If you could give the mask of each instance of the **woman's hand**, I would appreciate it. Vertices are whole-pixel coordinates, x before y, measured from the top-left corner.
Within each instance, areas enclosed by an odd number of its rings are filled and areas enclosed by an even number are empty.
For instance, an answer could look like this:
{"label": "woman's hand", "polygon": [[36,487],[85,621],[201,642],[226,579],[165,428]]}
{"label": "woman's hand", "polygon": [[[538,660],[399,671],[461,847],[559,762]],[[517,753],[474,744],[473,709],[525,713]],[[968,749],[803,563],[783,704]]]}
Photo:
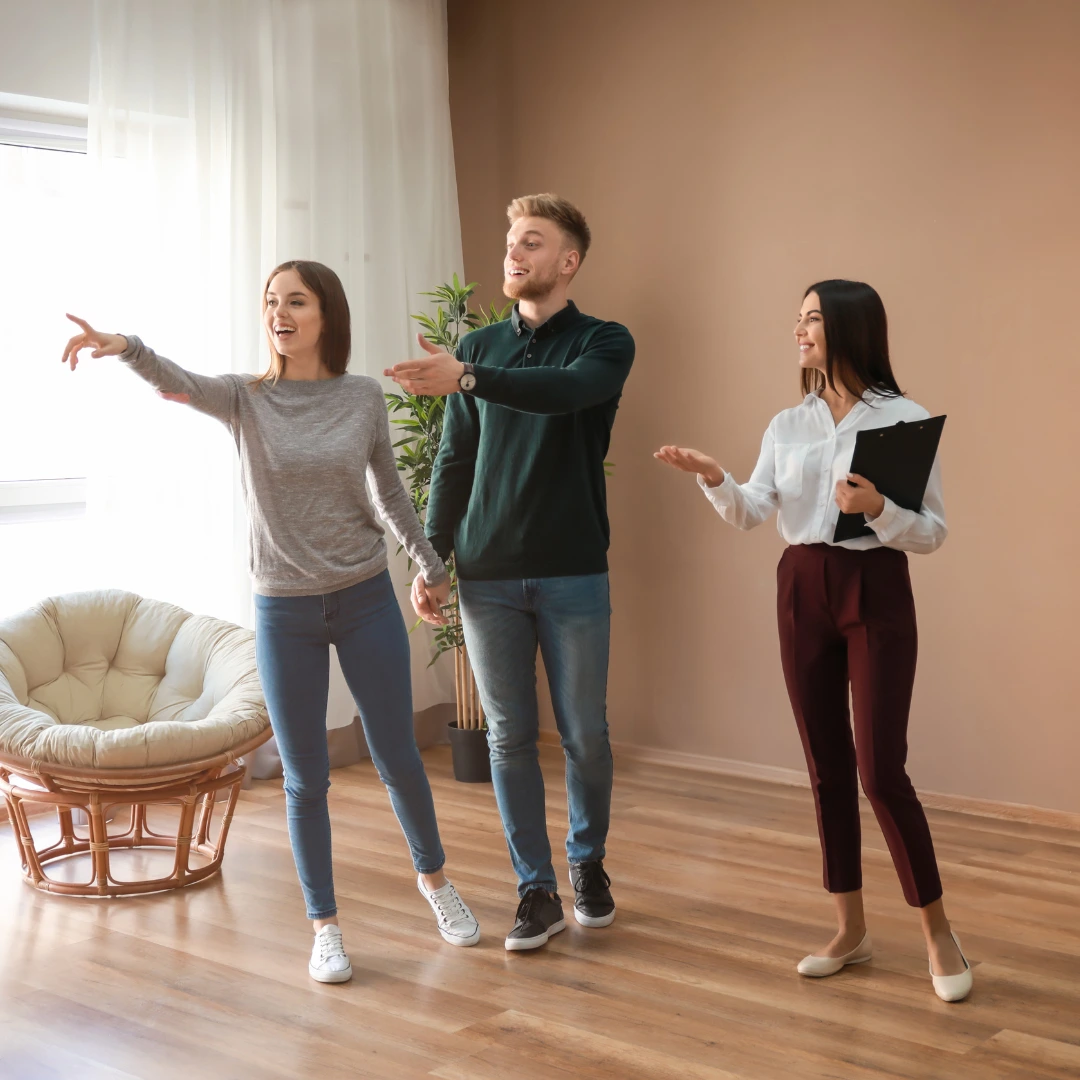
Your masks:
{"label": "woman's hand", "polygon": [[451,585],[449,578],[437,586],[427,585],[421,572],[414,580],[411,591],[411,601],[415,612],[421,619],[433,625],[449,625],[449,620],[441,611],[449,600]]}
{"label": "woman's hand", "polygon": [[85,321],[68,313],[67,318],[78,325],[82,332],[70,339],[64,351],[62,362],[68,363],[73,372],[76,368],[81,350],[88,348],[94,349],[91,355],[95,358],[107,356],[119,355],[127,349],[128,342],[125,336],[96,331]]}
{"label": "woman's hand", "polygon": [[862,513],[871,519],[878,517],[884,509],[885,501],[872,482],[857,474],[849,474],[848,480],[839,480],[836,486],[835,502],[842,512],[852,514]]}
{"label": "woman's hand", "polygon": [[724,482],[726,474],[716,461],[696,450],[671,446],[664,446],[654,453],[654,458],[679,470],[700,475],[709,487],[716,487]]}

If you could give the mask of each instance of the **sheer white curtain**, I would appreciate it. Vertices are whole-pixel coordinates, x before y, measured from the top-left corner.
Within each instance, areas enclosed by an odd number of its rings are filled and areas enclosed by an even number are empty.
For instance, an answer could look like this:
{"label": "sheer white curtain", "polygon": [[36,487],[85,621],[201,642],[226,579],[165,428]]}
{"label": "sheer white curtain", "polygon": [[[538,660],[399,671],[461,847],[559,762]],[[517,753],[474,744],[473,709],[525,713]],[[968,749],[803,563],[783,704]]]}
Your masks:
{"label": "sheer white curtain", "polygon": [[[410,314],[422,301],[416,296],[461,268],[461,255],[447,89],[445,9],[440,0],[96,0],[89,119],[89,149],[99,207],[86,235],[92,302],[87,317],[106,328],[138,334],[161,353],[199,372],[262,371],[268,358],[260,327],[260,294],[267,271],[287,258],[316,258],[339,272],[349,297],[355,327],[352,370],[378,376],[388,363],[413,353]],[[100,418],[87,504],[102,580],[250,625],[250,599],[246,568],[246,531],[231,440],[218,423],[164,401],[112,361],[87,362],[88,397]],[[427,667],[431,642],[425,628],[413,636],[416,709],[452,698],[452,673]],[[354,711],[338,673],[331,693],[330,726],[349,722]],[[390,560],[406,609],[407,577],[403,559]]]}

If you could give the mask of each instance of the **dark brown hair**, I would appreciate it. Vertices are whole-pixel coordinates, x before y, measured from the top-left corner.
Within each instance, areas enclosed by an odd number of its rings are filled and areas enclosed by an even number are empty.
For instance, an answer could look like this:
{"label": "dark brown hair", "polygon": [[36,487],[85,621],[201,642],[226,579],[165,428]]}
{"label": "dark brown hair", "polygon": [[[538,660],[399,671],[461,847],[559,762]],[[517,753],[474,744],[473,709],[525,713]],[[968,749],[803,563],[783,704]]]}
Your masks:
{"label": "dark brown hair", "polygon": [[507,208],[507,215],[511,224],[523,217],[537,217],[550,220],[557,224],[571,242],[571,247],[579,253],[579,261],[584,261],[591,242],[591,232],[583,214],[569,201],[555,194],[546,193],[515,198]]}
{"label": "dark brown hair", "polygon": [[851,393],[860,398],[868,389],[883,396],[902,397],[903,393],[896,381],[890,364],[886,313],[879,294],[866,283],[839,279],[830,279],[811,285],[804,294],[804,299],[811,293],[817,294],[825,332],[826,372],[808,368],[802,370],[802,389],[804,395],[821,391],[827,385],[835,391],[837,380]]}
{"label": "dark brown hair", "polygon": [[[318,298],[323,321],[319,345],[321,361],[333,376],[346,373],[351,351],[351,316],[345,292],[337,273],[321,263],[308,260],[289,260],[276,267],[268,276],[262,295],[262,309],[264,314],[267,306],[267,293],[274,278],[280,273],[291,270],[296,272],[305,286]],[[271,342],[270,347],[271,358],[270,367],[251,385],[257,385],[266,380],[276,382],[284,372],[287,358],[278,352]]]}

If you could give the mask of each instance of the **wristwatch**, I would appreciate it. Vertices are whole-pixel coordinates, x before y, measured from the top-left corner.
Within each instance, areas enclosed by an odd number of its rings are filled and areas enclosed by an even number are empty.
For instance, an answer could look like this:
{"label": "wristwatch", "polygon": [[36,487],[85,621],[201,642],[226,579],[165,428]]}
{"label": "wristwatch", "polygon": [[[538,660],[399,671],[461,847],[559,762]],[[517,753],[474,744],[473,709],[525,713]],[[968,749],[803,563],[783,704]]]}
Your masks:
{"label": "wristwatch", "polygon": [[467,363],[463,363],[464,370],[458,381],[460,389],[464,392],[472,392],[476,385],[476,377],[474,371],[474,365]]}

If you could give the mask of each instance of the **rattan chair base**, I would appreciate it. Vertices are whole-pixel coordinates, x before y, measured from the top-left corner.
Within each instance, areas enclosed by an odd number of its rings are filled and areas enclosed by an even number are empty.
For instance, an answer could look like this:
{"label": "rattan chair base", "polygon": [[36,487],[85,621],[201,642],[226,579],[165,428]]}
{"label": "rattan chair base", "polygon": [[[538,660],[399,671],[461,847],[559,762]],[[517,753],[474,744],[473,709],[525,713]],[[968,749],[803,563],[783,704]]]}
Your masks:
{"label": "rattan chair base", "polygon": [[[41,891],[69,896],[112,897],[178,889],[209,878],[220,870],[228,832],[246,770],[242,762],[229,762],[200,770],[188,775],[135,781],[122,785],[96,783],[87,777],[59,777],[41,768],[17,771],[0,762],[0,786],[14,830],[26,883]],[[113,851],[172,848],[175,854],[172,872],[164,877],[140,880],[117,879],[111,871],[110,856]],[[38,850],[29,827],[30,809],[44,806],[55,808],[60,822],[60,840]],[[84,854],[91,856],[91,879],[84,882],[61,881],[46,874],[47,866]],[[179,824],[175,835],[155,832],[147,825],[147,809],[158,805],[179,805]],[[111,807],[131,807],[131,817],[126,831],[110,834],[106,817]],[[71,811],[81,808],[88,821],[87,836],[78,835]],[[223,800],[225,809],[214,839],[210,839],[214,808]],[[207,861],[192,868],[193,855]]]}

